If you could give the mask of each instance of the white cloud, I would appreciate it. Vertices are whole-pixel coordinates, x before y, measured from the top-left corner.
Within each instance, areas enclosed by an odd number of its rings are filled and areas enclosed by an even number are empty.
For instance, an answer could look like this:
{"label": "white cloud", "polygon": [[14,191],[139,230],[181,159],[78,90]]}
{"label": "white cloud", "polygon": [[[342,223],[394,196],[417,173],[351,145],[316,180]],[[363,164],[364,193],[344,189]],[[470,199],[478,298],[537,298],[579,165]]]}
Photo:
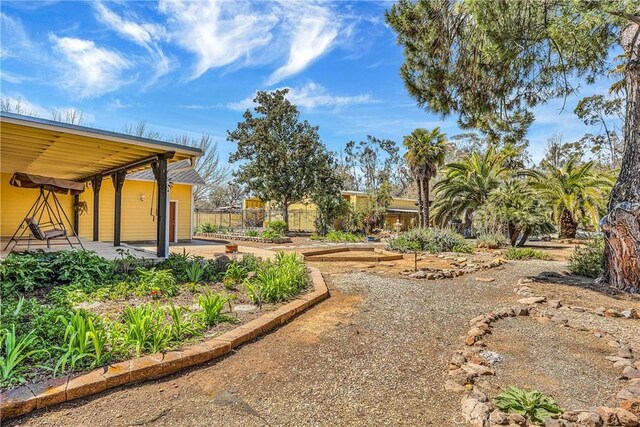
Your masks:
{"label": "white cloud", "polygon": [[2,96],[2,101],[4,105],[11,112],[36,117],[40,117],[45,118],[50,115],[50,111],[37,103],[31,102],[19,94],[15,94],[12,96]]}
{"label": "white cloud", "polygon": [[151,54],[151,61],[155,67],[155,74],[150,84],[154,82],[160,77],[168,73],[171,68],[170,62],[163,52],[158,43],[162,39],[166,38],[166,31],[164,27],[160,25],[151,23],[139,23],[134,21],[133,18],[125,19],[107,8],[103,3],[95,3],[96,18],[103,24],[114,31],[122,37],[146,49]]}
{"label": "white cloud", "polygon": [[0,46],[0,58],[4,59],[13,57],[18,58],[23,51],[29,49],[32,45],[22,23],[19,19],[12,18],[4,13],[0,12],[0,35],[2,42],[2,46]]}
{"label": "white cloud", "polygon": [[315,60],[330,50],[334,43],[339,32],[340,24],[338,17],[333,15],[328,8],[313,4],[295,2],[288,4],[287,10],[288,20],[295,22],[291,37],[291,42],[287,62],[273,73],[268,80],[269,85],[275,84],[286,78],[302,71]]}
{"label": "white cloud", "polygon": [[59,83],[67,90],[82,98],[99,96],[116,90],[126,83],[122,76],[122,71],[131,67],[131,63],[117,52],[96,46],[93,41],[67,37],[60,37],[50,34],[49,38],[56,52],[63,56],[62,68],[64,69],[62,77]]}
{"label": "white cloud", "polygon": [[196,55],[197,61],[191,74],[190,79],[196,79],[210,69],[226,66],[238,62],[250,63],[252,54],[257,50],[266,46],[272,39],[272,30],[278,21],[275,14],[255,8],[250,3],[212,0],[194,2],[179,0],[162,0],[159,5],[160,11],[169,16],[168,21],[172,29],[171,38],[184,49]]}
{"label": "white cloud", "polygon": [[[287,95],[287,99],[297,106],[308,109],[312,109],[320,107],[331,108],[341,108],[349,105],[360,104],[367,104],[376,102],[370,94],[351,96],[343,96],[330,94],[324,87],[316,83],[310,82],[299,88],[286,88],[290,90]],[[256,94],[243,100],[227,104],[227,108],[234,110],[241,111],[245,110],[254,106],[253,99]]]}

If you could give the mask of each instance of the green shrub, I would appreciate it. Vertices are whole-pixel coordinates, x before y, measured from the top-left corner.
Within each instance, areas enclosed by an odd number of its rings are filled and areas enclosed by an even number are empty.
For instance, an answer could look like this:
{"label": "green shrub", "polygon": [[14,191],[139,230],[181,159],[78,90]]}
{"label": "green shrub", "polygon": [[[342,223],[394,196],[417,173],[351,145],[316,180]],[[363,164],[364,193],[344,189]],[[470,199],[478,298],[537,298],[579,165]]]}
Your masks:
{"label": "green shrub", "polygon": [[0,340],[3,344],[0,355],[0,386],[7,386],[12,384],[26,382],[22,374],[28,366],[25,362],[31,356],[37,353],[46,351],[43,349],[33,349],[34,345],[37,340],[37,337],[32,330],[25,336],[18,338],[15,324],[12,323],[11,330],[5,329],[0,332]]}
{"label": "green shrub", "polygon": [[256,274],[252,279],[247,279],[244,283],[250,298],[254,304],[262,305],[265,301],[274,303],[285,300],[299,293],[308,283],[308,279],[306,267],[304,263],[295,253],[287,254],[283,252],[278,252],[274,261],[266,261]]}
{"label": "green shrub", "polygon": [[138,269],[139,281],[135,292],[139,295],[148,295],[152,292],[172,297],[177,295],[180,288],[175,278],[170,270],[157,270],[154,268],[148,269]]}
{"label": "green shrub", "polygon": [[477,236],[476,241],[476,246],[480,248],[484,248],[495,249],[507,246],[509,240],[503,234],[497,233],[482,233]]}
{"label": "green shrub", "polygon": [[542,425],[546,419],[559,417],[563,411],[551,396],[546,396],[539,392],[534,390],[530,391],[523,390],[515,387],[509,387],[498,395],[494,401],[495,405],[501,410],[506,413],[513,413],[521,415],[533,422]]}
{"label": "green shrub", "polygon": [[88,289],[95,285],[104,283],[113,279],[115,271],[116,263],[109,261],[93,252],[81,250],[59,251],[51,263],[52,270],[56,272],[57,276],[56,278],[58,283],[71,283]]}
{"label": "green shrub", "polygon": [[426,251],[431,253],[448,252],[471,253],[473,250],[472,246],[467,242],[463,236],[450,229],[426,228],[414,228],[388,240],[388,249],[399,252]]}
{"label": "green shrub", "polygon": [[205,263],[201,260],[193,260],[186,270],[186,275],[190,283],[196,283],[200,282],[203,277],[205,273],[205,268],[206,270]]}
{"label": "green shrub", "polygon": [[151,306],[151,304],[145,304],[135,307],[126,306],[123,312],[124,332],[124,337],[125,345],[133,349],[136,357],[141,355],[144,351],[159,352],[165,349],[168,345],[172,336],[171,326],[164,324],[165,313],[161,308]]}
{"label": "green shrub", "polygon": [[43,256],[36,253],[27,253],[23,254],[9,253],[4,259],[0,261],[0,272],[1,296],[4,298],[16,293],[31,292],[50,283],[54,280],[54,271],[49,263],[43,260]]}
{"label": "green shrub", "polygon": [[171,326],[171,336],[174,341],[179,342],[185,338],[199,334],[201,329],[200,324],[193,318],[189,316],[189,312],[182,307],[171,304],[169,308],[169,312],[172,321]]}
{"label": "green shrub", "polygon": [[267,229],[275,232],[281,235],[283,235],[288,229],[288,225],[287,223],[283,221],[278,220],[276,221],[272,221],[267,224]]}
{"label": "green shrub", "polygon": [[261,237],[267,239],[275,239],[283,237],[282,233],[271,229],[267,229],[261,233]]}
{"label": "green shrub", "polygon": [[188,281],[187,270],[191,264],[191,257],[187,252],[179,253],[172,252],[165,260],[155,265],[155,268],[159,270],[170,270],[173,274],[176,280],[180,283],[184,283]]}
{"label": "green shrub", "polygon": [[604,238],[589,240],[585,246],[579,245],[575,247],[574,252],[569,259],[569,269],[571,273],[592,278],[596,278],[602,274],[604,262]]}
{"label": "green shrub", "polygon": [[504,253],[504,257],[509,260],[526,260],[530,259],[545,260],[551,260],[553,259],[551,255],[542,251],[529,248],[517,248],[509,247]]}
{"label": "green shrub", "polygon": [[245,231],[245,236],[250,237],[257,237],[259,236],[259,232],[256,230],[249,230]]}
{"label": "green shrub", "polygon": [[220,294],[206,293],[199,296],[198,302],[202,309],[201,316],[205,325],[209,326],[213,326],[220,323],[232,320],[229,316],[222,314],[224,308],[228,303],[230,309],[230,299]]}
{"label": "green shrub", "polygon": [[360,242],[364,239],[360,236],[349,232],[345,232],[337,230],[330,230],[326,236],[326,240],[330,242],[346,242],[351,243]]}

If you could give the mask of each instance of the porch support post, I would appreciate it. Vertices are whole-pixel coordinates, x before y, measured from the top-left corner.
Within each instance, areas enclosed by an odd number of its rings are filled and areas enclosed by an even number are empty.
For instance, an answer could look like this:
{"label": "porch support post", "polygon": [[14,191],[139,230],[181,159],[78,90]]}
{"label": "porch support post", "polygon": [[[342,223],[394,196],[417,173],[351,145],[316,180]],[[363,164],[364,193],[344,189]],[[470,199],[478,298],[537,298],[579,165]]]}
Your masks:
{"label": "porch support post", "polygon": [[122,189],[125,179],[126,175],[126,171],[122,170],[112,174],[112,181],[114,186],[115,194],[115,201],[114,205],[115,209],[114,216],[114,246],[121,246],[121,236],[122,204],[121,200],[122,196]]}
{"label": "porch support post", "polygon": [[173,157],[174,153],[170,152],[158,156],[158,160],[152,164],[152,169],[156,179],[158,191],[157,203],[157,256],[161,258],[167,257],[169,252],[168,225],[168,191],[169,191],[167,171],[167,160]]}
{"label": "porch support post", "polygon": [[79,194],[78,196],[77,194],[73,196],[73,207],[74,211],[73,218],[73,228],[75,236],[79,236],[79,212],[78,208],[79,198]]}
{"label": "porch support post", "polygon": [[103,178],[102,175],[96,175],[91,179],[93,191],[93,241],[99,241],[99,209],[100,211],[99,202],[99,194]]}

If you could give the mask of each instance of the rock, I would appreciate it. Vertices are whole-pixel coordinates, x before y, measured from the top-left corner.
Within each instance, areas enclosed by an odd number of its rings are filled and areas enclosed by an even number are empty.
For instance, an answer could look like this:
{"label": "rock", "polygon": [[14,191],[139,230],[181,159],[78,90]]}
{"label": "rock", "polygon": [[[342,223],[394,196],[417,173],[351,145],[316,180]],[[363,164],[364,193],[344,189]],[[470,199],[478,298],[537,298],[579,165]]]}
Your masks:
{"label": "rock", "polygon": [[228,256],[224,255],[219,255],[215,257],[213,263],[214,261],[215,266],[218,271],[225,271],[228,265],[232,262],[230,258]]}
{"label": "rock", "polygon": [[525,427],[527,423],[526,418],[523,416],[519,414],[509,414],[509,421],[519,426]]}
{"label": "rock", "polygon": [[491,368],[483,365],[468,362],[468,363],[464,364],[461,368],[471,375],[483,376],[484,375],[495,375],[495,371]]}
{"label": "rock", "polygon": [[465,257],[459,257],[454,260],[458,263],[463,263],[467,262],[467,258]]}
{"label": "rock", "polygon": [[547,418],[544,423],[544,427],[563,427],[567,426],[567,422],[564,420],[557,419],[551,418]]}
{"label": "rock", "polygon": [[576,312],[583,312],[587,311],[584,307],[576,306],[571,306],[570,309]]}
{"label": "rock", "polygon": [[620,357],[629,359],[633,358],[632,349],[628,346],[623,346],[618,349],[617,354]]}
{"label": "rock", "polygon": [[475,327],[469,330],[467,335],[469,336],[478,337],[482,336],[486,333],[483,330],[477,327]]}
{"label": "rock", "polygon": [[468,384],[472,384],[474,379],[476,375],[469,374],[468,372],[463,369],[456,369],[458,370],[449,371],[448,374],[451,378],[451,382],[452,381],[459,385],[465,386]]}
{"label": "rock", "polygon": [[418,271],[411,274],[410,275],[411,278],[424,279],[426,278],[429,273],[425,271]]}
{"label": "rock", "polygon": [[518,285],[529,284],[529,283],[533,283],[533,280],[528,278],[522,278],[518,280]]}
{"label": "rock", "polygon": [[622,375],[628,379],[640,378],[640,370],[636,369],[636,367],[634,366],[625,366],[622,372]]}
{"label": "rock", "polygon": [[259,311],[259,309],[257,306],[250,304],[238,304],[240,305],[233,306],[233,311],[237,313],[253,313]]}
{"label": "rock", "polygon": [[632,386],[626,388],[622,390],[617,394],[617,398],[621,400],[629,400],[640,399],[640,385],[635,385],[637,386],[632,385]]}
{"label": "rock", "polygon": [[640,369],[640,360],[637,360],[634,364],[634,366],[638,369]]}
{"label": "rock", "polygon": [[503,360],[503,356],[496,352],[486,350],[488,351],[483,351],[479,353],[481,357],[482,357],[487,361],[490,366],[492,366],[502,361]]}
{"label": "rock", "polygon": [[614,340],[611,340],[610,342],[609,340],[607,344],[612,347],[618,348],[622,346],[621,345],[618,341]]}
{"label": "rock", "polygon": [[578,416],[576,421],[579,426],[590,427],[601,427],[603,424],[601,417],[597,413],[593,412],[581,412]]}
{"label": "rock", "polygon": [[474,279],[479,282],[487,283],[494,282],[495,280],[495,278],[491,277],[475,277]]}
{"label": "rock", "polygon": [[616,411],[617,418],[621,426],[626,427],[638,427],[640,425],[638,416],[623,408],[618,408]]}
{"label": "rock", "polygon": [[392,262],[380,262],[379,264],[382,266],[391,267],[395,267],[396,263]]}
{"label": "rock", "polygon": [[631,360],[629,359],[625,359],[618,361],[614,362],[613,367],[615,369],[623,369],[627,367],[628,366],[633,366]]}
{"label": "rock", "polygon": [[638,313],[635,309],[631,308],[632,309],[628,309],[621,312],[621,316],[626,318],[635,319],[640,318]]}
{"label": "rock", "polygon": [[534,304],[542,303],[546,300],[546,296],[540,296],[536,297],[531,297],[519,299],[517,302],[521,304],[529,305]]}
{"label": "rock", "polygon": [[472,326],[476,325],[477,323],[482,322],[485,320],[485,315],[479,315],[470,320],[469,324]]}
{"label": "rock", "polygon": [[599,415],[603,422],[605,426],[613,426],[618,425],[618,418],[615,410],[611,408],[605,406],[601,406],[596,408],[595,412]]}
{"label": "rock", "polygon": [[468,389],[463,385],[461,385],[452,380],[446,380],[444,386],[445,390],[452,393],[464,393],[468,392]]}
{"label": "rock", "polygon": [[619,407],[637,416],[638,417],[640,417],[640,398],[636,399],[633,399],[625,400]]}
{"label": "rock", "polygon": [[476,337],[474,336],[467,336],[464,341],[467,346],[472,346],[474,345],[476,341]]}
{"label": "rock", "polygon": [[560,301],[561,300],[550,300],[549,299],[548,304],[551,308],[557,309],[561,307],[562,305]]}
{"label": "rock", "polygon": [[551,321],[551,319],[545,316],[540,316],[542,317],[537,317],[536,320],[541,324],[549,324]]}
{"label": "rock", "polygon": [[466,363],[466,359],[463,355],[459,354],[454,354],[451,359],[451,364],[454,364],[458,366],[458,367],[464,365],[462,364]]}
{"label": "rock", "polygon": [[500,410],[496,410],[490,413],[489,420],[490,424],[499,425],[504,425],[508,424],[509,420],[507,415],[501,411]]}
{"label": "rock", "polygon": [[516,316],[527,316],[529,311],[527,307],[513,306],[512,309],[515,317]]}
{"label": "rock", "polygon": [[592,309],[592,313],[600,316],[604,316],[605,314],[606,308],[604,307],[599,307],[593,310]]}
{"label": "rock", "polygon": [[462,414],[464,418],[471,426],[478,427],[484,427],[488,422],[490,410],[489,405],[471,397],[466,397],[462,399]]}
{"label": "rock", "polygon": [[608,309],[604,311],[604,316],[607,317],[613,318],[617,317],[621,317],[620,313],[617,311],[613,309]]}
{"label": "rock", "polygon": [[612,362],[625,361],[629,360],[629,359],[617,356],[607,356],[604,358]]}

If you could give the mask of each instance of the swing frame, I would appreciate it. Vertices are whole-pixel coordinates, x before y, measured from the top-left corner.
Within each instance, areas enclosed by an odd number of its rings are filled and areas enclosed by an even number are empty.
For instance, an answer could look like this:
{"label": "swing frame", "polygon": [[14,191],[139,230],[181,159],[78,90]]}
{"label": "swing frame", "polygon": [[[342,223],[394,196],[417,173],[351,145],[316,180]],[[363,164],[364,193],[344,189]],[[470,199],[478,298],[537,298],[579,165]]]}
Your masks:
{"label": "swing frame", "polygon": [[[14,245],[12,251],[18,245],[19,241],[24,240],[24,234],[28,231],[30,231],[27,244],[27,252],[31,247],[31,242],[32,238],[42,241],[46,241],[47,248],[51,247],[50,240],[64,240],[73,250],[74,244],[69,237],[75,237],[81,249],[85,249],[79,237],[75,232],[74,228],[65,211],[55,193],[51,188],[47,188],[43,185],[39,185],[39,195],[25,217],[16,230],[4,249],[6,251],[13,241]],[[49,221],[45,222],[41,222],[45,211],[49,217]],[[53,227],[49,230],[44,230],[43,227]],[[70,228],[65,227],[65,219]],[[69,236],[69,229],[71,233]]]}

